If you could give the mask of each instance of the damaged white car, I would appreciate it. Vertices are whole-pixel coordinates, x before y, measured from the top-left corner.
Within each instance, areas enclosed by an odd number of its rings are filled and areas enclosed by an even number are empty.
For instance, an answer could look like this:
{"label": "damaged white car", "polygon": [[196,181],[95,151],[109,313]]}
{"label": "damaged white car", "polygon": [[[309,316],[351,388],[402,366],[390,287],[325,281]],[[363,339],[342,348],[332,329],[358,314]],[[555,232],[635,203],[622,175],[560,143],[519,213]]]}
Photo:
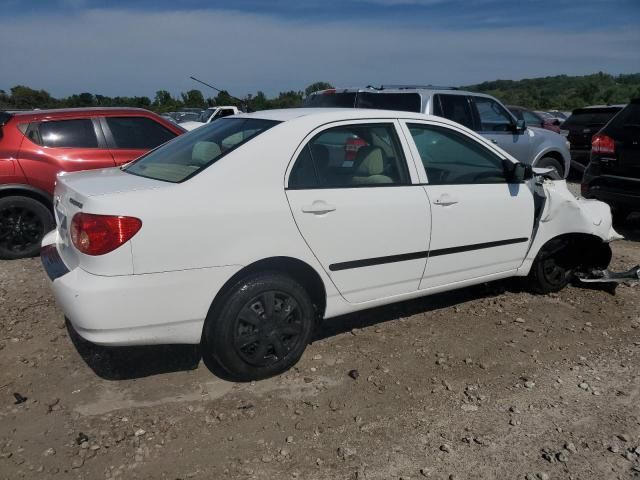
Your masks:
{"label": "damaged white car", "polygon": [[610,208],[602,202],[574,198],[563,181],[537,175],[485,138],[447,119],[414,113],[348,109],[293,109],[243,114],[223,119],[183,135],[122,168],[59,175],[54,200],[58,227],[43,240],[42,259],[57,300],[78,334],[92,342],[108,345],[176,343],[202,344],[204,359],[238,380],[262,379],[288,369],[300,358],[318,321],[367,308],[508,277],[528,277],[532,290],[549,293],[563,288],[575,273],[606,269],[612,256],[608,243],[619,237],[611,226]]}

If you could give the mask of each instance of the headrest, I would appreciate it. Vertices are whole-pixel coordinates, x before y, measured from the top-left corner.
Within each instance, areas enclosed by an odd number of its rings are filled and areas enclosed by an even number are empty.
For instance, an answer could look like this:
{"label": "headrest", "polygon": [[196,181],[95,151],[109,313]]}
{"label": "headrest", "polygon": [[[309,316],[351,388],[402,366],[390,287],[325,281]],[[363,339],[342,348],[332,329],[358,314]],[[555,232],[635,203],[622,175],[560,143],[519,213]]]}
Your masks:
{"label": "headrest", "polygon": [[218,157],[221,153],[221,149],[215,142],[200,141],[195,143],[192,150],[192,164],[203,165],[208,163],[212,160]]}
{"label": "headrest", "polygon": [[381,148],[374,146],[364,146],[359,149],[356,158],[355,162],[357,166],[356,169],[356,176],[370,176],[383,174],[384,170],[384,156]]}

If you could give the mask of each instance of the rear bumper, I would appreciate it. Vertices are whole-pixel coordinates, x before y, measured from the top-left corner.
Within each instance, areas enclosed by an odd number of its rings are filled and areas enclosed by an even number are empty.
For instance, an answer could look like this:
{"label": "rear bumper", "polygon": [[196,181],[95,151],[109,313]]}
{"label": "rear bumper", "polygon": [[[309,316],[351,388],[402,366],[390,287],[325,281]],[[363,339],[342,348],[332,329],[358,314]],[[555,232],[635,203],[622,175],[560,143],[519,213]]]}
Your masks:
{"label": "rear bumper", "polygon": [[240,267],[233,266],[217,267],[139,275],[113,276],[100,276],[91,274],[79,268],[69,270],[57,254],[55,243],[43,247],[42,265],[52,281],[52,287],[57,303],[80,336],[93,343],[113,346],[167,344],[196,344],[200,342],[205,317],[216,294],[224,284]]}
{"label": "rear bumper", "polygon": [[597,199],[614,206],[628,208],[640,211],[640,179],[623,177],[619,177],[612,175],[591,175],[589,168],[585,174],[583,181],[583,192],[585,197]]}

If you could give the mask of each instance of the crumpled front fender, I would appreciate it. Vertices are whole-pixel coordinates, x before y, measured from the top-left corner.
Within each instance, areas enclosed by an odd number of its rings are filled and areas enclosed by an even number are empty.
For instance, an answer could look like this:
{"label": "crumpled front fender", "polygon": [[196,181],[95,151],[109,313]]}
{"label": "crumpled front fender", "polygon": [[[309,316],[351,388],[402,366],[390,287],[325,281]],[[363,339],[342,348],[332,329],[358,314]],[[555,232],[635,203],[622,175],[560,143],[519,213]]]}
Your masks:
{"label": "crumpled front fender", "polygon": [[612,228],[612,215],[608,205],[600,201],[575,197],[567,188],[566,181],[560,180],[538,179],[535,187],[536,193],[544,199],[544,205],[534,225],[533,238],[525,260],[519,270],[519,274],[526,275],[539,251],[547,242],[556,237],[569,234],[583,234],[598,238],[605,243],[624,238]]}

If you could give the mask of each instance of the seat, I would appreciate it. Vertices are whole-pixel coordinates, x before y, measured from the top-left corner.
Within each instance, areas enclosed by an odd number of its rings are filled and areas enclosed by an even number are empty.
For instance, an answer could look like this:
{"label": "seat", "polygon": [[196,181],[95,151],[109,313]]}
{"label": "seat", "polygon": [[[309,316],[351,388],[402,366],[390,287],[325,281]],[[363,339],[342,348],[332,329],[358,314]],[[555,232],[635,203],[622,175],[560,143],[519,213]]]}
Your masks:
{"label": "seat", "polygon": [[216,158],[221,154],[221,148],[214,142],[200,141],[195,143],[192,150],[192,155],[191,164],[193,165],[202,166],[207,164]]}
{"label": "seat", "polygon": [[355,173],[352,179],[352,184],[389,184],[394,182],[389,176],[384,175],[385,163],[384,153],[380,147],[372,146],[367,146],[359,148],[355,161]]}

